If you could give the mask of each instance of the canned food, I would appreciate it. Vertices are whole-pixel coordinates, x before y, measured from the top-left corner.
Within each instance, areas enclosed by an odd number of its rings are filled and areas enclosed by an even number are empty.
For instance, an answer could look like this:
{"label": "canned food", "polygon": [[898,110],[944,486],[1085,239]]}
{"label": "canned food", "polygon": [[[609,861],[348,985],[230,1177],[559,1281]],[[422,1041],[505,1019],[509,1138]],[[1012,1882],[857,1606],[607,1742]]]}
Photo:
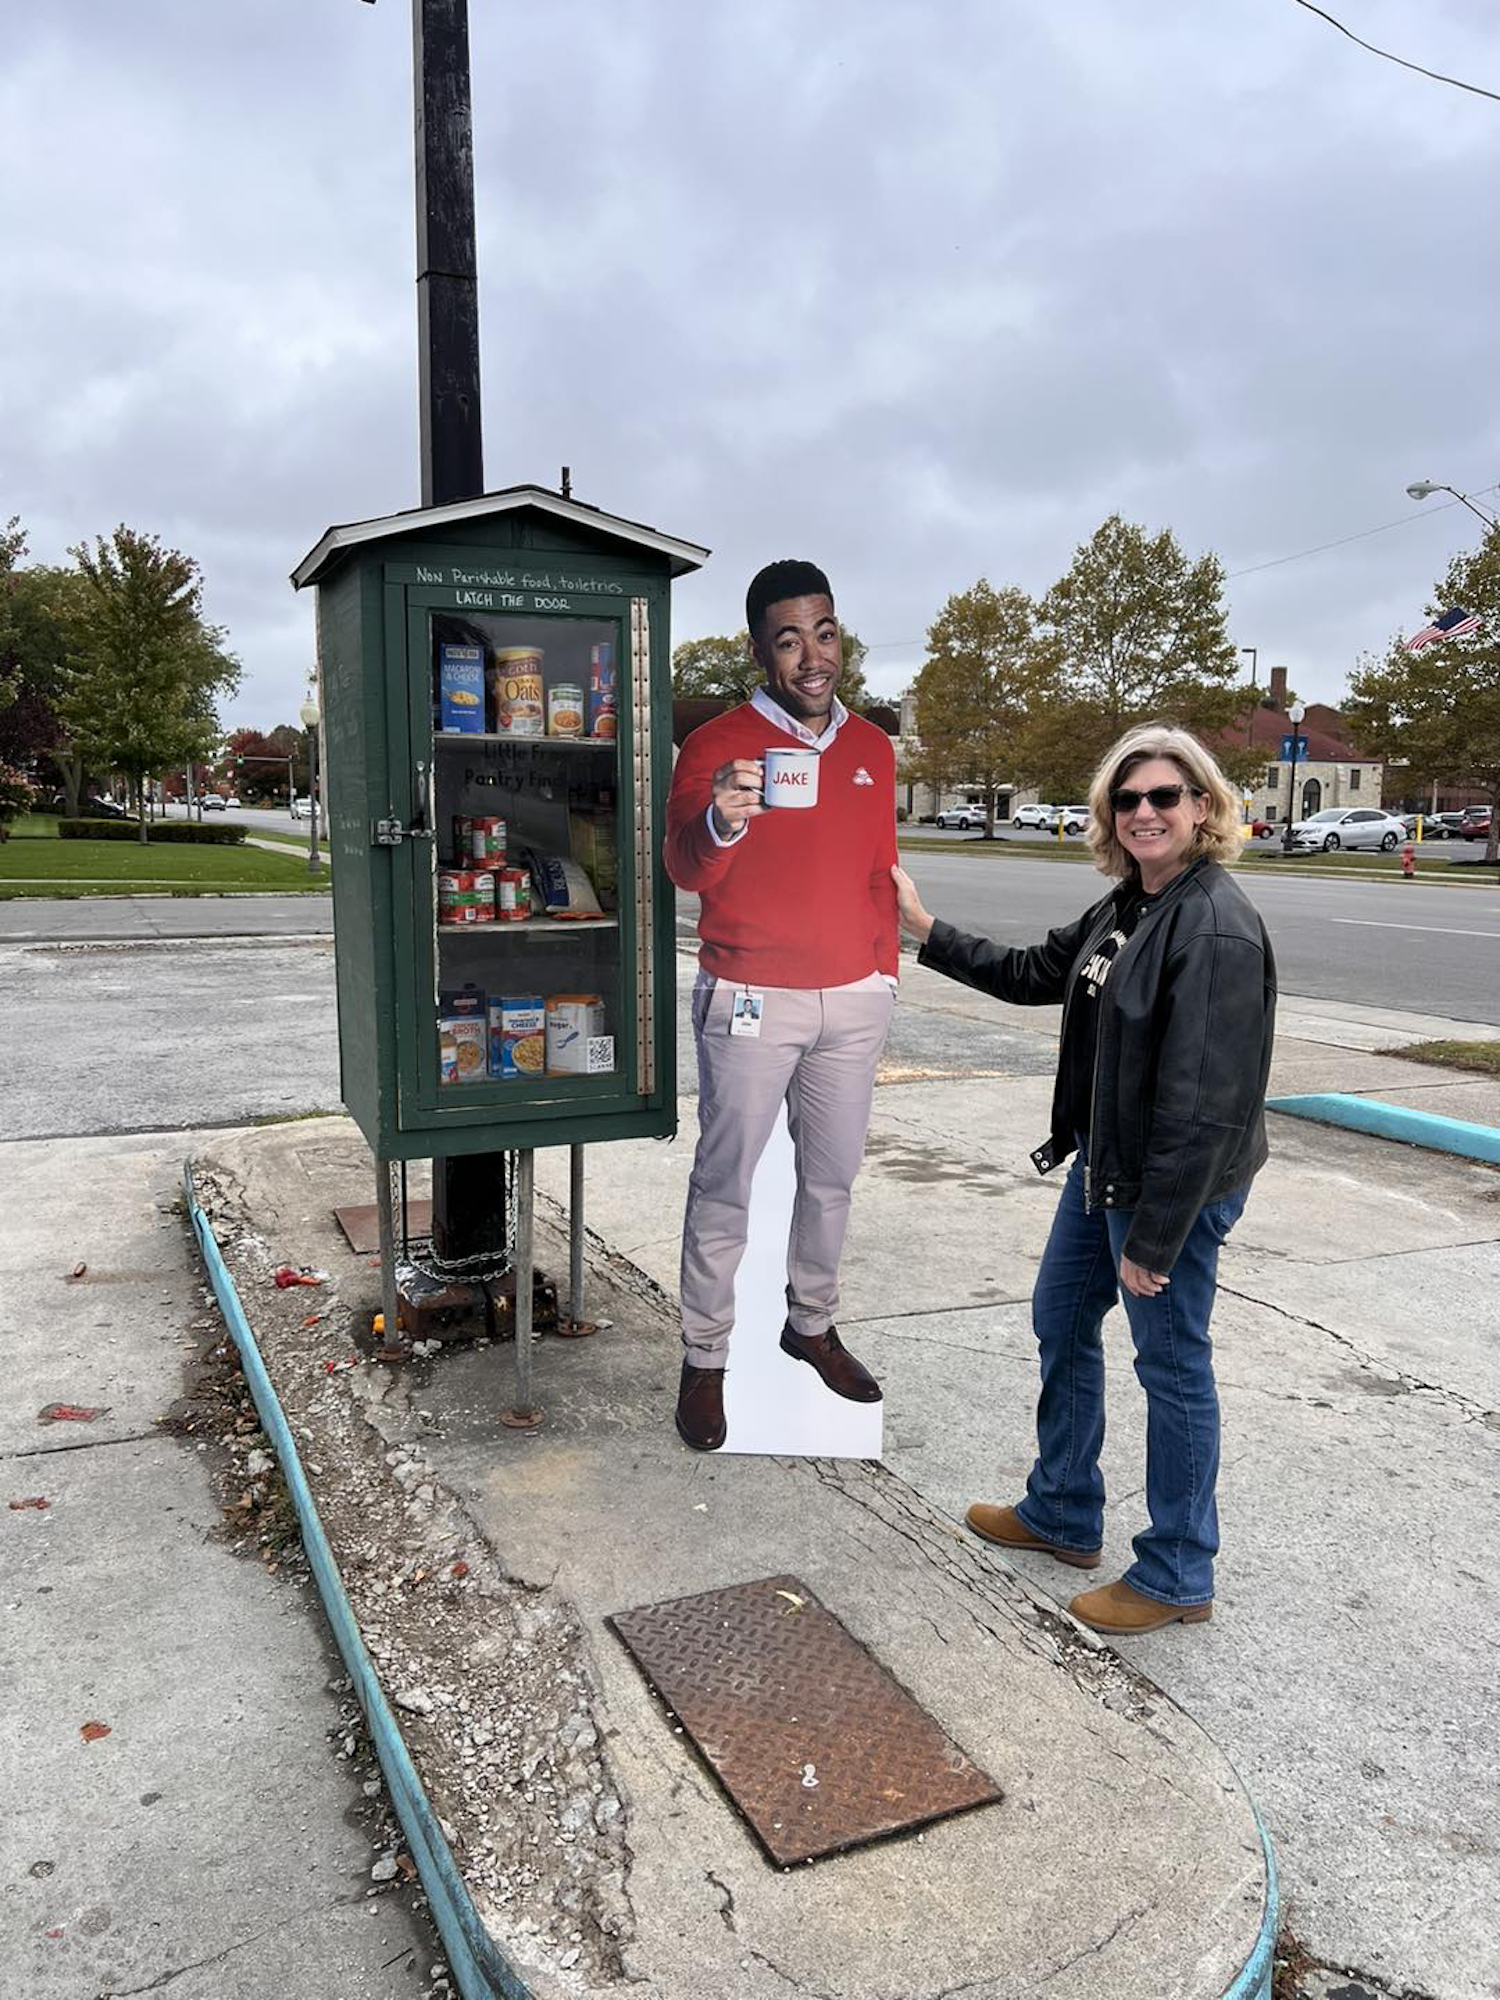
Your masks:
{"label": "canned food", "polygon": [[477,921],[477,904],[474,873],[467,870],[444,870],[438,874],[438,908],[439,922],[444,925],[471,924]]}
{"label": "canned food", "polygon": [[489,677],[493,719],[497,734],[538,738],[544,734],[542,650],[534,647],[501,648],[494,655]]}
{"label": "canned food", "polygon": [[592,647],[588,711],[588,734],[593,738],[612,739],[617,735],[616,694],[616,674],[613,642],[599,642]]}
{"label": "canned food", "polygon": [[473,876],[474,884],[475,922],[488,923],[496,920],[496,878],[494,873],[488,870],[475,870]]}
{"label": "canned food", "polygon": [[578,684],[558,683],[548,693],[548,734],[553,737],[578,738],[582,736],[584,724],[584,704],[582,687]]}
{"label": "canned food", "polygon": [[527,921],[531,913],[528,876],[526,870],[515,868],[502,868],[495,872],[495,918],[501,922]]}
{"label": "canned food", "polygon": [[465,856],[476,868],[503,864],[505,858],[506,824],[503,818],[489,816],[485,817],[472,817],[467,820],[467,845]]}

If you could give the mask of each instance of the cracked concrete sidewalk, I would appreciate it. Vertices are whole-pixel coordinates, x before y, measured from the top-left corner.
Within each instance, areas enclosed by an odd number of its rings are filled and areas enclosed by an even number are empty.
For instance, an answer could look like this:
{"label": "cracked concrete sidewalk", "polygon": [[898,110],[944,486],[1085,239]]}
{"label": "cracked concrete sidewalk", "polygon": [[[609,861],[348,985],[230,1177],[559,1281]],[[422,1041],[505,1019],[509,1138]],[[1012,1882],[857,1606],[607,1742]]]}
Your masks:
{"label": "cracked concrete sidewalk", "polygon": [[[1500,1588],[1490,1556],[1500,1484],[1500,1354],[1492,1337],[1500,1274],[1500,1173],[1484,1165],[1272,1115],[1272,1158],[1224,1255],[1215,1332],[1225,1435],[1220,1501],[1223,1542],[1214,1622],[1119,1645],[1227,1751],[1263,1810],[1278,1858],[1287,1919],[1314,1957],[1391,1989],[1447,2000],[1494,2000],[1500,1993],[1500,1784],[1489,1748],[1500,1734],[1500,1697],[1489,1636],[1500,1626]],[[1014,1499],[1031,1463],[1035,1368],[1028,1293],[1057,1195],[1026,1157],[1046,1130],[1055,1012],[1006,1008],[909,963],[903,968],[901,1068],[920,1074],[878,1090],[865,1169],[856,1189],[839,1325],[886,1385],[886,1466],[954,1518],[975,1498]],[[1272,1094],[1324,1089],[1375,1093],[1500,1127],[1500,1085],[1377,1053],[1428,1038],[1497,1038],[1500,1029],[1291,998],[1283,1001]],[[670,1291],[694,1132],[692,1099],[683,1098],[680,1137],[618,1161],[590,1154],[589,1228]],[[1106,1328],[1111,1374],[1105,1576],[1123,1571],[1140,1517],[1145,1425],[1121,1313]],[[1016,1558],[1033,1584],[1065,1601],[1077,1582],[1047,1560]],[[566,1201],[566,1160],[539,1154],[539,1186]]]}
{"label": "cracked concrete sidewalk", "polygon": [[[1274,1121],[1273,1159],[1226,1254],[1217,1333],[1226,1433],[1217,1618],[1121,1649],[1161,1690],[1171,1753],[1203,1780],[1216,1742],[1235,1762],[1268,1818],[1291,1923],[1316,1958],[1382,1990],[1464,2000],[1500,1995],[1493,1913],[1500,1904],[1500,1805],[1491,1755],[1500,1708],[1484,1634],[1497,1628],[1493,1564],[1500,1387],[1491,1330],[1500,1258],[1500,1180],[1493,1170],[1291,1120]],[[336,1714],[321,1628],[278,1583],[202,1544],[213,1503],[188,1454],[150,1428],[175,1391],[176,1344],[199,1298],[191,1252],[169,1207],[191,1138],[7,1146],[7,1409],[0,1431],[12,1495],[76,1478],[71,1519],[7,1512],[7,1618],[0,1659],[10,1731],[0,1873],[6,1936],[23,1942],[26,2000],[88,2000],[163,1983],[186,2000],[416,1996],[432,1942],[393,1899],[366,1900],[369,1844],[343,1820],[349,1787],[321,1741]],[[538,1349],[536,1379],[550,1422],[535,1440],[491,1424],[503,1356],[444,1354],[423,1391],[443,1398],[447,1478],[519,1572],[565,1576],[607,1609],[704,1582],[811,1561],[852,1591],[860,1627],[974,1751],[1022,1743],[1054,1598],[1077,1583],[1040,1560],[1007,1563],[954,1531],[969,1498],[1011,1498],[1027,1468],[1035,1366],[1025,1300],[1056,1196],[1025,1157],[1044,1127],[1055,1023],[1044,1013],[1008,1010],[909,965],[853,1217],[842,1327],[886,1381],[888,1477],[863,1468],[688,1458],[670,1436],[671,1332]],[[776,1883],[680,1744],[655,1718],[622,1751],[649,1831],[635,1883],[643,1909],[684,1909],[679,1966],[707,1991],[689,1947],[706,1939],[749,1994],[858,1991],[774,1896]],[[1289,1001],[1283,1009],[1276,1089],[1462,1090],[1465,1118],[1500,1124],[1486,1088],[1371,1051],[1468,1029],[1439,1021]],[[689,1095],[677,1141],[589,1152],[593,1282],[634,1295],[622,1256],[670,1292],[694,1125]],[[1001,1852],[987,1863],[1052,1992],[1167,1994],[1149,1954],[1165,1905],[1127,1892],[1113,1917],[1070,1941],[1047,1924],[1038,1885]],[[960,1822],[882,1850],[849,1914],[866,1941],[928,1943],[974,1886],[953,1861]],[[1027,1783],[1058,1841],[1047,1880],[1091,1890],[1124,1807],[1095,1778],[1038,1795],[1034,1759]],[[1140,1510],[1142,1429],[1123,1325],[1111,1327],[1108,1563],[1123,1567]],[[35,1292],[79,1189],[91,1262],[129,1277],[127,1313],[85,1289]],[[60,1396],[113,1405],[93,1444],[35,1465],[34,1409]],[[975,1930],[965,1983],[973,1996],[1029,1990],[990,1932]],[[644,1697],[613,1640],[599,1634],[600,1667],[634,1726]],[[84,1747],[76,1731],[118,1691],[126,1728]],[[811,1918],[811,1882],[853,1873],[843,1861],[786,1879]],[[541,1154],[541,1186],[566,1197],[566,1156]]]}
{"label": "cracked concrete sidewalk", "polygon": [[[443,1953],[405,1892],[370,1896],[371,1840],[353,1816],[367,1801],[327,1738],[340,1719],[339,1662],[306,1585],[301,1593],[209,1539],[220,1512],[204,1460],[157,1424],[181,1392],[190,1324],[204,1313],[197,1253],[176,1210],[183,1156],[207,1136],[188,1132],[170,1138],[14,1142],[0,1146],[7,1223],[0,1246],[0,1329],[6,1361],[0,1415],[0,1614],[0,1990],[18,2000],[114,2000],[164,1991],[176,2000],[420,2000]],[[106,1408],[95,1422],[37,1422],[38,1412],[53,1402]]]}

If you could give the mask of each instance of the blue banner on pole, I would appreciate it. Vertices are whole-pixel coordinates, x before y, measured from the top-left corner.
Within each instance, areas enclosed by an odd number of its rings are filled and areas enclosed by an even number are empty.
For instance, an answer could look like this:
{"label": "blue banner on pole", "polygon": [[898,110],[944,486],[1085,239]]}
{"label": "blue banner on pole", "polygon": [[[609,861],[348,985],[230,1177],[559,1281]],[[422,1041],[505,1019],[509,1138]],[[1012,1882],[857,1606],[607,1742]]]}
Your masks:
{"label": "blue banner on pole", "polygon": [[1308,738],[1304,735],[1296,736],[1294,749],[1294,740],[1292,734],[1286,734],[1281,737],[1280,761],[1290,762],[1295,755],[1299,761],[1307,758]]}

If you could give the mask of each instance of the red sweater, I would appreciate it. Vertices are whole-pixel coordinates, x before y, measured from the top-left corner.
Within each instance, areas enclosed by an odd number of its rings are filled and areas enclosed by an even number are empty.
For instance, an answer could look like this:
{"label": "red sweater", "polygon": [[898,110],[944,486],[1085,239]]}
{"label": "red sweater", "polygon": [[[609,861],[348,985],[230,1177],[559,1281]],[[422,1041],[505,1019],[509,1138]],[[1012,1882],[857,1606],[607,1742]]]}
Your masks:
{"label": "red sweater", "polygon": [[820,756],[817,806],[807,809],[778,809],[750,819],[742,836],[728,846],[716,846],[708,825],[713,772],[734,758],[761,758],[770,747],[807,747],[746,703],[691,732],[679,754],[668,803],[665,866],[675,884],[700,895],[700,964],[716,977],[758,985],[814,989],[848,984],[877,971],[896,976],[899,964],[895,889],[888,870],[896,860],[894,754],[889,737],[866,720],[851,714]]}

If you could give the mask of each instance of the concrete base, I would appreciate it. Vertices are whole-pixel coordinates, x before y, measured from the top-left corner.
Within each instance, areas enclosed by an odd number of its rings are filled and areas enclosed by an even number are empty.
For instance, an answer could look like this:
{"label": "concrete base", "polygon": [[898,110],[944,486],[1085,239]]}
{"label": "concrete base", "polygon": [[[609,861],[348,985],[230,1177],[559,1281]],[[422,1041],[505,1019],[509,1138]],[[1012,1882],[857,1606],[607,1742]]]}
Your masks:
{"label": "concrete base", "polygon": [[[595,1256],[589,1271],[590,1307],[614,1325],[589,1343],[542,1342],[534,1363],[548,1418],[537,1434],[510,1433],[498,1423],[508,1359],[499,1350],[447,1351],[411,1377],[431,1462],[519,1583],[573,1607],[587,1636],[599,1729],[626,1810],[633,1934],[621,1951],[625,1975],[662,2000],[756,2000],[792,1989],[852,2000],[911,2000],[963,1990],[981,2000],[1032,1993],[1156,2000],[1259,1992],[1269,1955],[1250,1984],[1240,1978],[1266,1937],[1268,1870],[1256,1814],[1224,1755],[1182,1710],[910,1486],[876,1465],[773,1458],[696,1457],[679,1445],[670,1423],[680,1351],[674,1315],[655,1289],[617,1258]],[[716,1785],[673,1729],[603,1620],[614,1610],[793,1567],[1006,1791],[1002,1804],[790,1875],[770,1868]],[[364,1163],[356,1136],[331,1124],[245,1134],[214,1146],[214,1158],[244,1183],[247,1211],[272,1221],[279,1253],[331,1269],[347,1302],[375,1275],[342,1250],[330,1213]],[[537,1995],[594,1990],[539,1963],[525,1940],[527,1982]],[[566,1253],[562,1231],[544,1220],[539,1255],[555,1268]]]}

